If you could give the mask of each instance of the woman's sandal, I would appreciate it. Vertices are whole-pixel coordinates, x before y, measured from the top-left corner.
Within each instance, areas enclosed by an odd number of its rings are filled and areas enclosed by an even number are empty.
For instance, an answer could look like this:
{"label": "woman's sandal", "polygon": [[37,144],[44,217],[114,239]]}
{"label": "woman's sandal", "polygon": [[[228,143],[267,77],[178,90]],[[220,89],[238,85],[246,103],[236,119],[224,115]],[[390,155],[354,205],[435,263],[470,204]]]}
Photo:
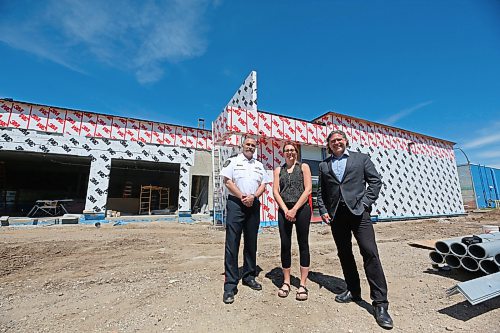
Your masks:
{"label": "woman's sandal", "polygon": [[304,301],[308,299],[308,290],[305,286],[301,285],[300,284],[299,289],[302,288],[305,290],[303,291],[297,291],[296,294],[296,300],[300,301]]}
{"label": "woman's sandal", "polygon": [[[286,298],[289,294],[291,290],[291,288],[290,284],[284,282],[282,286],[278,291],[278,296],[282,298]],[[285,289],[282,287],[286,286],[289,288],[287,289]]]}

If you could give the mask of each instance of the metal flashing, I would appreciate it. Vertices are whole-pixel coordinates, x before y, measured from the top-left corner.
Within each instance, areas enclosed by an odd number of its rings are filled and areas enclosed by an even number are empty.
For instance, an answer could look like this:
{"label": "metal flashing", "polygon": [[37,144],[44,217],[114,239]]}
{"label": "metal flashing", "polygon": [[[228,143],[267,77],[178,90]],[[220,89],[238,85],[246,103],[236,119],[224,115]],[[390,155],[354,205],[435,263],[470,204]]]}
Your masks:
{"label": "metal flashing", "polygon": [[447,290],[446,294],[449,296],[460,293],[473,305],[475,305],[490,299],[500,296],[500,272],[496,272],[498,273],[488,275],[478,278],[457,284],[457,285]]}

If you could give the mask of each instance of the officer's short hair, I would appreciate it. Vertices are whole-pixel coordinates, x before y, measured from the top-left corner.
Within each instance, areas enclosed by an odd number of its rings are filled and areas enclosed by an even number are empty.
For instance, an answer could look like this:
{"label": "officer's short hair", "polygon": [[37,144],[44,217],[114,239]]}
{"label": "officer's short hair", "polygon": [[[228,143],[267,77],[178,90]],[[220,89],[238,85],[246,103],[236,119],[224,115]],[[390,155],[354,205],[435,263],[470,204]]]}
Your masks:
{"label": "officer's short hair", "polygon": [[349,140],[345,132],[341,130],[333,130],[327,137],[326,141],[327,149],[328,153],[331,154],[333,153],[330,148],[329,143],[331,137],[335,134],[340,134],[346,141],[346,148],[350,146],[349,144]]}
{"label": "officer's short hair", "polygon": [[243,147],[246,141],[246,140],[251,139],[255,141],[257,144],[257,139],[255,137],[251,136],[247,136],[243,137],[243,142],[242,140],[241,146]]}

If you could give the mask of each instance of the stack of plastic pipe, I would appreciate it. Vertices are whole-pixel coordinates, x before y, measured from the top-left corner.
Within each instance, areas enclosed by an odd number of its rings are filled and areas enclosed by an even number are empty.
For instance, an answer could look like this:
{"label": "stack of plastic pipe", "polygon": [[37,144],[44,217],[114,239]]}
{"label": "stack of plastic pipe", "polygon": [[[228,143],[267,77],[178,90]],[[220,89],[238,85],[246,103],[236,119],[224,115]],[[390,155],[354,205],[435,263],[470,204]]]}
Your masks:
{"label": "stack of plastic pipe", "polygon": [[481,241],[470,245],[463,240],[471,235],[442,240],[435,243],[435,250],[430,252],[429,257],[434,264],[442,264],[446,263],[449,267],[456,268],[462,268],[470,272],[481,271],[487,274],[492,274],[500,271],[500,232],[493,232],[493,233],[474,235]]}

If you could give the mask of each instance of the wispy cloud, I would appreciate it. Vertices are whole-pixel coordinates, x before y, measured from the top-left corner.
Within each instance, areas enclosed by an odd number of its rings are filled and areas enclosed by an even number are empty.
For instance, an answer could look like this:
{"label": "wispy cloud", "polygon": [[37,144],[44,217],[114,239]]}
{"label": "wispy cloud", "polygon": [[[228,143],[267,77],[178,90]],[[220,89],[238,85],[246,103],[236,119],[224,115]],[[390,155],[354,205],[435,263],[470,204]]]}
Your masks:
{"label": "wispy cloud", "polygon": [[208,42],[206,38],[208,27],[203,18],[210,5],[216,7],[221,3],[204,0],[140,1],[125,1],[113,2],[97,0],[51,0],[29,7],[23,0],[16,6],[5,7],[0,24],[0,40],[14,48],[26,51],[78,72],[84,72],[86,61],[90,59],[121,70],[134,73],[140,83],[151,83],[160,80],[164,74],[166,64],[172,64],[203,55],[206,50]]}
{"label": "wispy cloud", "polygon": [[466,132],[463,138],[459,144],[467,153],[473,163],[485,164],[486,166],[497,167],[500,165],[500,122],[496,121],[492,122],[488,122],[488,126],[477,128],[477,129]]}
{"label": "wispy cloud", "polygon": [[397,113],[391,116],[386,119],[381,121],[383,123],[388,125],[392,125],[394,124],[401,119],[408,116],[416,111],[425,107],[433,103],[435,101],[431,100],[428,100],[430,101],[423,102],[405,109],[404,109]]}
{"label": "wispy cloud", "polygon": [[488,159],[493,158],[499,158],[500,156],[500,150],[496,150],[497,149],[493,150],[484,151],[477,153],[477,156],[480,157]]}
{"label": "wispy cloud", "polygon": [[494,143],[496,143],[500,142],[500,133],[496,133],[498,134],[492,134],[483,136],[476,139],[463,144],[463,148],[469,149],[473,148],[477,148]]}

